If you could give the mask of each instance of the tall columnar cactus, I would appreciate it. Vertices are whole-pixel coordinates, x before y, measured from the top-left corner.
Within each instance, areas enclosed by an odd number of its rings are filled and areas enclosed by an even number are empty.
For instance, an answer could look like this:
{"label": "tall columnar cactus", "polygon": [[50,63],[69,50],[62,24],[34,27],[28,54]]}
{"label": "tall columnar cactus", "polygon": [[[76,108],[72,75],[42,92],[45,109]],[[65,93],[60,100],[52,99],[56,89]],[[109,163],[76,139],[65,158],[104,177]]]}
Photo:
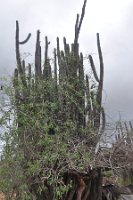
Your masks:
{"label": "tall columnar cactus", "polygon": [[40,32],[38,29],[37,34],[36,44],[35,59],[35,75],[36,79],[40,79],[42,77],[42,73],[41,58],[41,53],[40,38]]}
{"label": "tall columnar cactus", "polygon": [[77,51],[78,49],[78,45],[77,47],[78,43],[78,40],[80,31],[82,24],[83,19],[85,14],[85,9],[87,1],[88,0],[85,0],[82,8],[82,11],[80,19],[79,18],[79,14],[77,14],[77,17],[75,27],[75,32],[74,45],[74,49],[75,55],[79,52]]}
{"label": "tall columnar cactus", "polygon": [[45,80],[50,79],[48,78],[52,78],[50,61],[48,55],[48,48],[49,44],[47,36],[45,38],[45,57],[44,66],[43,75]]}
{"label": "tall columnar cactus", "polygon": [[[24,44],[29,40],[31,34],[29,34],[25,41],[21,42],[19,40],[19,25],[17,20],[16,25],[16,56],[17,62],[18,78],[20,77],[21,82],[28,93],[24,91],[26,90],[20,91],[20,96],[27,96],[27,99],[29,99],[28,95],[30,95],[31,91],[35,89],[36,96],[39,101],[50,100],[58,102],[58,109],[60,109],[66,121],[66,116],[76,123],[77,130],[81,127],[90,127],[98,130],[100,126],[101,120],[101,115],[103,112],[103,119],[105,118],[102,106],[102,92],[103,88],[104,68],[102,53],[100,43],[99,35],[97,32],[97,44],[100,66],[100,78],[98,76],[93,59],[91,55],[89,55],[89,59],[93,74],[96,81],[98,85],[95,89],[95,91],[91,89],[91,84],[87,75],[85,79],[84,69],[83,56],[82,52],[79,55],[79,47],[78,40],[79,34],[85,11],[86,1],[84,1],[81,17],[80,20],[78,14],[75,26],[75,35],[74,42],[71,46],[71,50],[69,44],[67,44],[65,36],[63,39],[64,47],[64,51],[60,49],[59,37],[57,40],[57,49],[54,49],[54,74],[52,71],[49,57],[48,56],[48,48],[49,44],[47,36],[45,38],[45,54],[44,64],[42,67],[42,56],[40,42],[40,31],[37,31],[37,35],[35,57],[35,77],[35,81],[32,77],[31,72],[31,65],[28,66],[28,76],[26,73],[25,66],[25,62],[21,60],[20,54],[19,45]],[[40,92],[38,90],[38,82],[45,81],[50,81],[50,79],[55,86],[51,94],[50,93],[46,93],[45,89]],[[67,91],[67,96],[61,92],[57,92],[61,89]],[[47,95],[50,98],[46,98]],[[58,119],[58,113],[57,116]]]}
{"label": "tall columnar cactus", "polygon": [[104,70],[104,66],[102,53],[100,44],[99,33],[97,33],[97,45],[99,58],[100,66],[100,77],[98,77],[94,63],[92,56],[90,54],[89,57],[90,63],[92,70],[93,73],[96,81],[98,84],[98,85],[95,97],[94,96],[95,100],[95,105],[93,106],[94,120],[94,126],[97,130],[99,128],[100,124],[100,119],[101,113],[103,109],[101,103],[102,105],[102,96],[103,86]]}
{"label": "tall columnar cactus", "polygon": [[[63,38],[64,50],[60,50],[60,45],[59,38],[57,38],[57,46],[54,50],[53,67],[51,67],[51,63],[48,54],[49,42],[47,37],[45,37],[45,43],[44,62],[42,65],[42,55],[40,43],[40,30],[37,31],[36,47],[35,52],[35,67],[33,71],[29,63],[28,70],[27,73],[25,61],[21,61],[19,46],[28,42],[31,34],[22,42],[19,41],[19,25],[17,20],[16,25],[16,53],[17,67],[14,74],[14,84],[15,92],[16,108],[19,125],[21,128],[21,138],[27,152],[24,152],[25,159],[32,161],[36,159],[36,151],[41,154],[43,146],[40,145],[40,139],[45,132],[54,133],[53,127],[59,127],[55,129],[60,131],[63,134],[66,130],[67,122],[69,122],[68,126],[73,125],[69,134],[73,137],[78,137],[82,136],[84,132],[89,135],[92,129],[96,134],[100,127],[101,115],[103,120],[103,125],[105,122],[105,118],[104,111],[102,107],[102,93],[103,87],[104,67],[102,53],[100,43],[99,34],[97,34],[97,43],[100,65],[100,77],[98,77],[92,56],[90,54],[89,58],[92,70],[97,86],[94,91],[91,87],[91,83],[88,75],[85,75],[83,54],[79,52],[79,47],[78,40],[81,27],[85,12],[85,9],[87,0],[85,0],[83,5],[81,17],[77,16],[75,27],[75,34],[74,43],[70,46],[67,42],[65,37]],[[98,136],[95,134],[93,141],[90,145],[95,147]],[[24,116],[24,120],[27,118],[28,123],[24,125],[25,121],[21,122],[22,116]],[[23,109],[25,103],[26,107],[26,116]],[[32,142],[32,144],[27,145],[26,141]],[[34,121],[35,115],[37,119],[36,124]],[[32,124],[34,127],[34,132],[32,129]],[[44,128],[40,130],[40,129],[44,124]],[[23,84],[19,87],[20,82]],[[41,117],[38,116],[41,112]],[[24,137],[28,138],[27,141]]]}
{"label": "tall columnar cactus", "polygon": [[17,20],[16,22],[16,55],[17,67],[19,74],[21,78],[21,80],[24,86],[27,87],[26,82],[24,75],[24,71],[22,65],[21,57],[20,54],[20,50],[19,46],[24,44],[27,43],[31,36],[30,32],[27,37],[24,41],[20,42],[19,37],[19,24]]}

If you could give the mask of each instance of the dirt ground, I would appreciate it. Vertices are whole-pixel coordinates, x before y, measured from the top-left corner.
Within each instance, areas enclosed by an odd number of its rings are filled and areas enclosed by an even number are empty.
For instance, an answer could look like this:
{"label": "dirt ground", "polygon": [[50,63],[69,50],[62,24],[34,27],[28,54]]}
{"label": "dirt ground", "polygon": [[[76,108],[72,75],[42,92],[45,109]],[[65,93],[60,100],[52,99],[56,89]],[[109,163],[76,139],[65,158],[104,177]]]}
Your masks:
{"label": "dirt ground", "polygon": [[0,195],[0,200],[5,200],[4,196],[1,192]]}

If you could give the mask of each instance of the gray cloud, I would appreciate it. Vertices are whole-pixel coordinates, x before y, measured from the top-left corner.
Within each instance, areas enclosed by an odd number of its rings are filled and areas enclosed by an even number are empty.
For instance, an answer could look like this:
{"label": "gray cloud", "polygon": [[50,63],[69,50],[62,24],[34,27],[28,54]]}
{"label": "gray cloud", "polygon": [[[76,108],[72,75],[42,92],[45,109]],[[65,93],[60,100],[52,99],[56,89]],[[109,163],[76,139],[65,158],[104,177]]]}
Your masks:
{"label": "gray cloud", "polygon": [[105,78],[105,88],[107,92],[108,96],[106,104],[108,108],[113,110],[114,114],[115,113],[117,112],[117,116],[118,118],[118,111],[122,111],[121,114],[123,120],[129,119],[133,119],[133,108],[132,104],[133,100],[133,95],[132,91],[133,85],[133,45],[132,47],[133,41],[133,31],[132,27],[133,21],[132,17],[133,7],[133,2],[126,10],[124,16],[123,14],[122,22],[115,31],[110,33],[109,36],[108,42],[106,42],[105,47],[104,47],[106,51],[107,48],[107,55],[105,51],[105,62],[106,66],[105,73],[106,71]]}
{"label": "gray cloud", "polygon": [[[133,23],[132,12],[133,14],[133,4],[131,0],[123,1],[117,0],[119,1],[90,0],[87,5],[85,18],[83,24],[80,36],[81,50],[86,54],[93,54],[98,69],[98,60],[96,44],[96,39],[95,32],[100,32],[101,44],[103,50],[105,69],[104,97],[103,102],[107,111],[112,118],[117,119],[119,111],[123,111],[121,113],[123,119],[129,119],[133,118],[133,108],[132,104],[133,100],[132,88],[133,84],[133,36],[133,31],[132,27]],[[44,44],[44,38],[47,34],[51,43],[51,50],[55,45],[56,36],[59,36],[61,40],[63,36],[67,37],[68,42],[72,42],[74,35],[74,25],[77,12],[81,11],[83,0],[73,0],[57,0],[59,1],[51,0],[48,1],[44,0],[18,0],[6,0],[1,2],[0,13],[0,66],[0,77],[4,74],[11,74],[15,66],[15,20],[18,19],[20,23],[20,32],[22,40],[26,37],[27,33],[32,32],[32,39],[22,48],[22,52],[30,52],[34,55],[35,38],[37,29],[41,29],[41,43]],[[86,65],[86,72],[90,67]],[[33,61],[33,55],[30,59]]]}

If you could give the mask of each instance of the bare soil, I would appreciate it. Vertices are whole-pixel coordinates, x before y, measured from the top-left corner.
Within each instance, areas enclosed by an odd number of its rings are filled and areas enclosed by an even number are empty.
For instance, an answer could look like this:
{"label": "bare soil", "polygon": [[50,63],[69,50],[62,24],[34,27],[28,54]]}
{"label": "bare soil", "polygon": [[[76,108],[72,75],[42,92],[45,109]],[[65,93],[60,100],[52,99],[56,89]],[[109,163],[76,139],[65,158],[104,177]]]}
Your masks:
{"label": "bare soil", "polygon": [[1,192],[0,194],[0,200],[5,200],[5,198],[3,194]]}

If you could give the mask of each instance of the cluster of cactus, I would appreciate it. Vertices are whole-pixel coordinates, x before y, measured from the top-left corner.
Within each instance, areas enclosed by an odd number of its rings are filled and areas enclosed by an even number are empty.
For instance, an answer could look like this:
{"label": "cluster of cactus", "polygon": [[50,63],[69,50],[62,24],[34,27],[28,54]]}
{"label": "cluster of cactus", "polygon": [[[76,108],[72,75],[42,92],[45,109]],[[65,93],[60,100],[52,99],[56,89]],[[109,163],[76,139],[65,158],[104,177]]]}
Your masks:
{"label": "cluster of cactus", "polygon": [[[91,89],[90,79],[87,74],[85,76],[83,60],[84,62],[83,54],[79,52],[79,45],[78,40],[81,27],[85,12],[86,2],[84,0],[81,17],[77,16],[75,27],[75,36],[73,44],[69,45],[66,41],[65,37],[63,38],[64,46],[64,50],[60,50],[60,45],[59,38],[57,38],[57,48],[54,49],[54,53],[53,66],[51,66],[51,60],[48,55],[49,42],[47,37],[45,37],[45,57],[43,65],[42,62],[42,56],[40,42],[40,30],[37,31],[37,35],[35,55],[35,64],[34,75],[31,70],[31,66],[29,63],[28,70],[28,74],[26,73],[25,60],[21,61],[20,50],[20,45],[27,43],[31,35],[30,33],[25,40],[21,42],[19,40],[19,25],[17,20],[16,25],[16,53],[17,67],[15,70],[15,75],[14,84],[16,96],[16,105],[19,104],[24,103],[29,101],[31,94],[34,90],[34,95],[31,101],[37,104],[46,101],[52,102],[58,104],[58,108],[53,115],[54,117],[56,114],[56,119],[55,124],[62,120],[62,123],[67,120],[71,120],[75,123],[77,128],[77,133],[80,128],[91,128],[94,130],[99,130],[102,116],[102,123],[104,128],[105,118],[104,111],[102,107],[102,95],[103,85],[104,67],[102,53],[100,43],[99,35],[97,32],[97,43],[100,65],[100,77],[98,77],[92,56],[90,54],[88,58],[89,59],[91,68],[97,85],[94,89]],[[40,92],[40,82],[45,83],[51,83],[53,87],[52,91],[47,90],[45,86]],[[20,81],[22,85],[21,89],[16,86]]]}
{"label": "cluster of cactus", "polygon": [[[78,139],[82,135],[83,137],[90,134],[91,142],[88,143],[95,148],[101,133],[99,130],[103,131],[105,124],[105,117],[104,110],[102,106],[102,95],[103,87],[104,67],[102,53],[100,43],[99,35],[97,32],[97,45],[100,64],[100,76],[98,76],[93,59],[91,55],[87,56],[89,61],[96,85],[95,87],[92,87],[90,77],[85,73],[84,66],[84,59],[83,54],[79,52],[79,45],[78,40],[85,12],[85,9],[87,0],[84,0],[81,16],[77,15],[75,26],[75,36],[74,41],[70,46],[67,42],[65,37],[63,38],[64,50],[60,50],[60,42],[58,37],[57,40],[57,46],[53,52],[53,60],[48,55],[48,51],[50,43],[47,37],[45,37],[45,42],[44,63],[42,57],[42,51],[40,43],[40,32],[38,29],[37,34],[35,54],[35,63],[33,69],[31,64],[26,65],[24,60],[22,60],[20,52],[20,46],[28,42],[31,36],[29,33],[25,40],[21,42],[19,38],[19,24],[16,20],[16,58],[17,66],[14,73],[14,82],[15,100],[16,116],[18,131],[18,144],[24,155],[24,161],[21,162],[21,166],[23,166],[23,170],[28,169],[28,163],[37,160],[42,152],[42,147],[45,152],[46,144],[41,145],[44,136],[46,132],[51,135],[55,134],[57,135],[65,132],[75,137],[79,135]],[[66,141],[64,135],[62,138],[62,142]],[[55,165],[57,165],[59,161],[58,157]],[[93,140],[92,137],[92,131],[93,133]],[[102,122],[102,128],[100,127]],[[33,187],[30,188],[32,191]],[[34,177],[35,181],[36,177]]]}

